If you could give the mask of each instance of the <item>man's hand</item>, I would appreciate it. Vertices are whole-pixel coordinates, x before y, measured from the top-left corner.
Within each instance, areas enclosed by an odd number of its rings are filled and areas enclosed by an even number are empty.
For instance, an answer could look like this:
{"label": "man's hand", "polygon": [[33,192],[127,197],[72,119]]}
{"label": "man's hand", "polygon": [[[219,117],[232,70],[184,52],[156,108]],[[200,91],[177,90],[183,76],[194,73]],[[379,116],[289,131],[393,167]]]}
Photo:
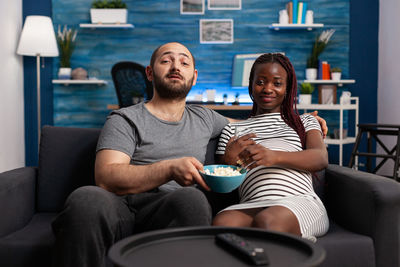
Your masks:
{"label": "man's hand", "polygon": [[316,118],[320,125],[323,133],[323,138],[325,138],[328,132],[328,128],[325,120],[322,118],[318,116],[318,111],[314,111],[311,113],[310,114]]}
{"label": "man's hand", "polygon": [[190,157],[186,157],[182,158],[174,159],[170,161],[171,167],[171,178],[179,184],[183,186],[187,186],[192,185],[196,183],[198,184],[208,191],[210,191],[210,189],[202,178],[198,171],[203,170],[203,166],[196,158]]}

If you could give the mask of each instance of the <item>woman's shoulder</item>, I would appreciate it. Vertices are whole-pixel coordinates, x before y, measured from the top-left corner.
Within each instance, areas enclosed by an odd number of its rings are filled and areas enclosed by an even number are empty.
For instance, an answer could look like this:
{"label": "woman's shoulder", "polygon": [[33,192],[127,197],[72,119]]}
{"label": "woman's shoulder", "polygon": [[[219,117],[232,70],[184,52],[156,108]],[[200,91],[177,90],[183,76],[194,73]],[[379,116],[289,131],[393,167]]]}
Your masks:
{"label": "woman's shoulder", "polygon": [[309,114],[303,114],[301,115],[300,116],[301,120],[306,130],[307,131],[312,129],[316,129],[321,130],[320,127],[320,125],[318,121],[313,115]]}

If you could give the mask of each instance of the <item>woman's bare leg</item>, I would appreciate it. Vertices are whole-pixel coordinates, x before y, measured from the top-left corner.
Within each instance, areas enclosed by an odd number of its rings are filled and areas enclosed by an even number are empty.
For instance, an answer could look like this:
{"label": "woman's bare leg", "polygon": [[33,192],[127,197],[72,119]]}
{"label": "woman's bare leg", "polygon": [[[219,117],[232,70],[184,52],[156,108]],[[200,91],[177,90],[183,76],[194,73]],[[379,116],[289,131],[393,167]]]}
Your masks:
{"label": "woman's bare leg", "polygon": [[274,206],[262,210],[255,215],[252,222],[251,226],[254,227],[259,228],[276,231],[289,233],[297,235],[301,235],[300,227],[297,218],[293,212],[287,208],[282,206]]}
{"label": "woman's bare leg", "polygon": [[256,214],[263,209],[254,208],[256,209],[231,210],[224,211],[216,215],[211,225],[218,226],[241,227],[251,227],[252,225],[253,219]]}

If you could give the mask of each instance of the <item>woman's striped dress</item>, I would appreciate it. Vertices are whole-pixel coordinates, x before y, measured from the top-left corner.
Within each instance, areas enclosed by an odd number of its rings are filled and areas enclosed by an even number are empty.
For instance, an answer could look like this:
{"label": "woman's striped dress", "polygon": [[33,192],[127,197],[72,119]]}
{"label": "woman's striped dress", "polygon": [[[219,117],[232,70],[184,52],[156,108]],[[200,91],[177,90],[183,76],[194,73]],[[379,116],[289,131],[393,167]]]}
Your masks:
{"label": "woman's striped dress", "polygon": [[[239,188],[240,199],[240,203],[227,208],[224,210],[256,208],[275,206],[284,206],[291,210],[296,216],[299,222],[301,231],[303,237],[314,240],[316,236],[320,236],[326,233],[329,227],[329,222],[326,211],[323,204],[319,198],[314,192],[312,184],[312,177],[309,172],[275,166],[268,167],[260,166],[251,170],[242,184]],[[239,132],[245,133],[251,131],[256,133],[255,143],[263,145],[271,150],[293,152],[302,150],[300,138],[294,130],[284,122],[279,113],[267,113],[269,114],[258,115],[241,122],[233,123],[228,124],[222,132],[218,145],[217,154],[224,154],[226,145],[230,138]],[[320,125],[314,117],[310,115],[301,115],[301,119],[306,131],[313,130],[321,131]]]}

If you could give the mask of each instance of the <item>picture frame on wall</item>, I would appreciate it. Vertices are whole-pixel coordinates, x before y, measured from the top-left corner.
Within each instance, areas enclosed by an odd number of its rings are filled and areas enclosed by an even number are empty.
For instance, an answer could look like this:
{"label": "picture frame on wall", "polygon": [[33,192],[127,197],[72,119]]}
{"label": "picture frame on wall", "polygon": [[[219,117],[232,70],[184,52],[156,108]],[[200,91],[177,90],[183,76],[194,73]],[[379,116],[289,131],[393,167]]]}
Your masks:
{"label": "picture frame on wall", "polygon": [[337,86],[335,85],[319,85],[318,88],[318,92],[319,104],[336,104],[337,102]]}
{"label": "picture frame on wall", "polygon": [[180,0],[180,14],[183,15],[200,15],[204,14],[205,10],[205,0]]}
{"label": "picture frame on wall", "polygon": [[234,39],[233,24],[234,24],[233,19],[200,19],[199,24],[200,43],[205,44],[224,44],[233,43]]}
{"label": "picture frame on wall", "polygon": [[208,0],[208,9],[211,10],[241,10],[242,6],[242,0]]}

